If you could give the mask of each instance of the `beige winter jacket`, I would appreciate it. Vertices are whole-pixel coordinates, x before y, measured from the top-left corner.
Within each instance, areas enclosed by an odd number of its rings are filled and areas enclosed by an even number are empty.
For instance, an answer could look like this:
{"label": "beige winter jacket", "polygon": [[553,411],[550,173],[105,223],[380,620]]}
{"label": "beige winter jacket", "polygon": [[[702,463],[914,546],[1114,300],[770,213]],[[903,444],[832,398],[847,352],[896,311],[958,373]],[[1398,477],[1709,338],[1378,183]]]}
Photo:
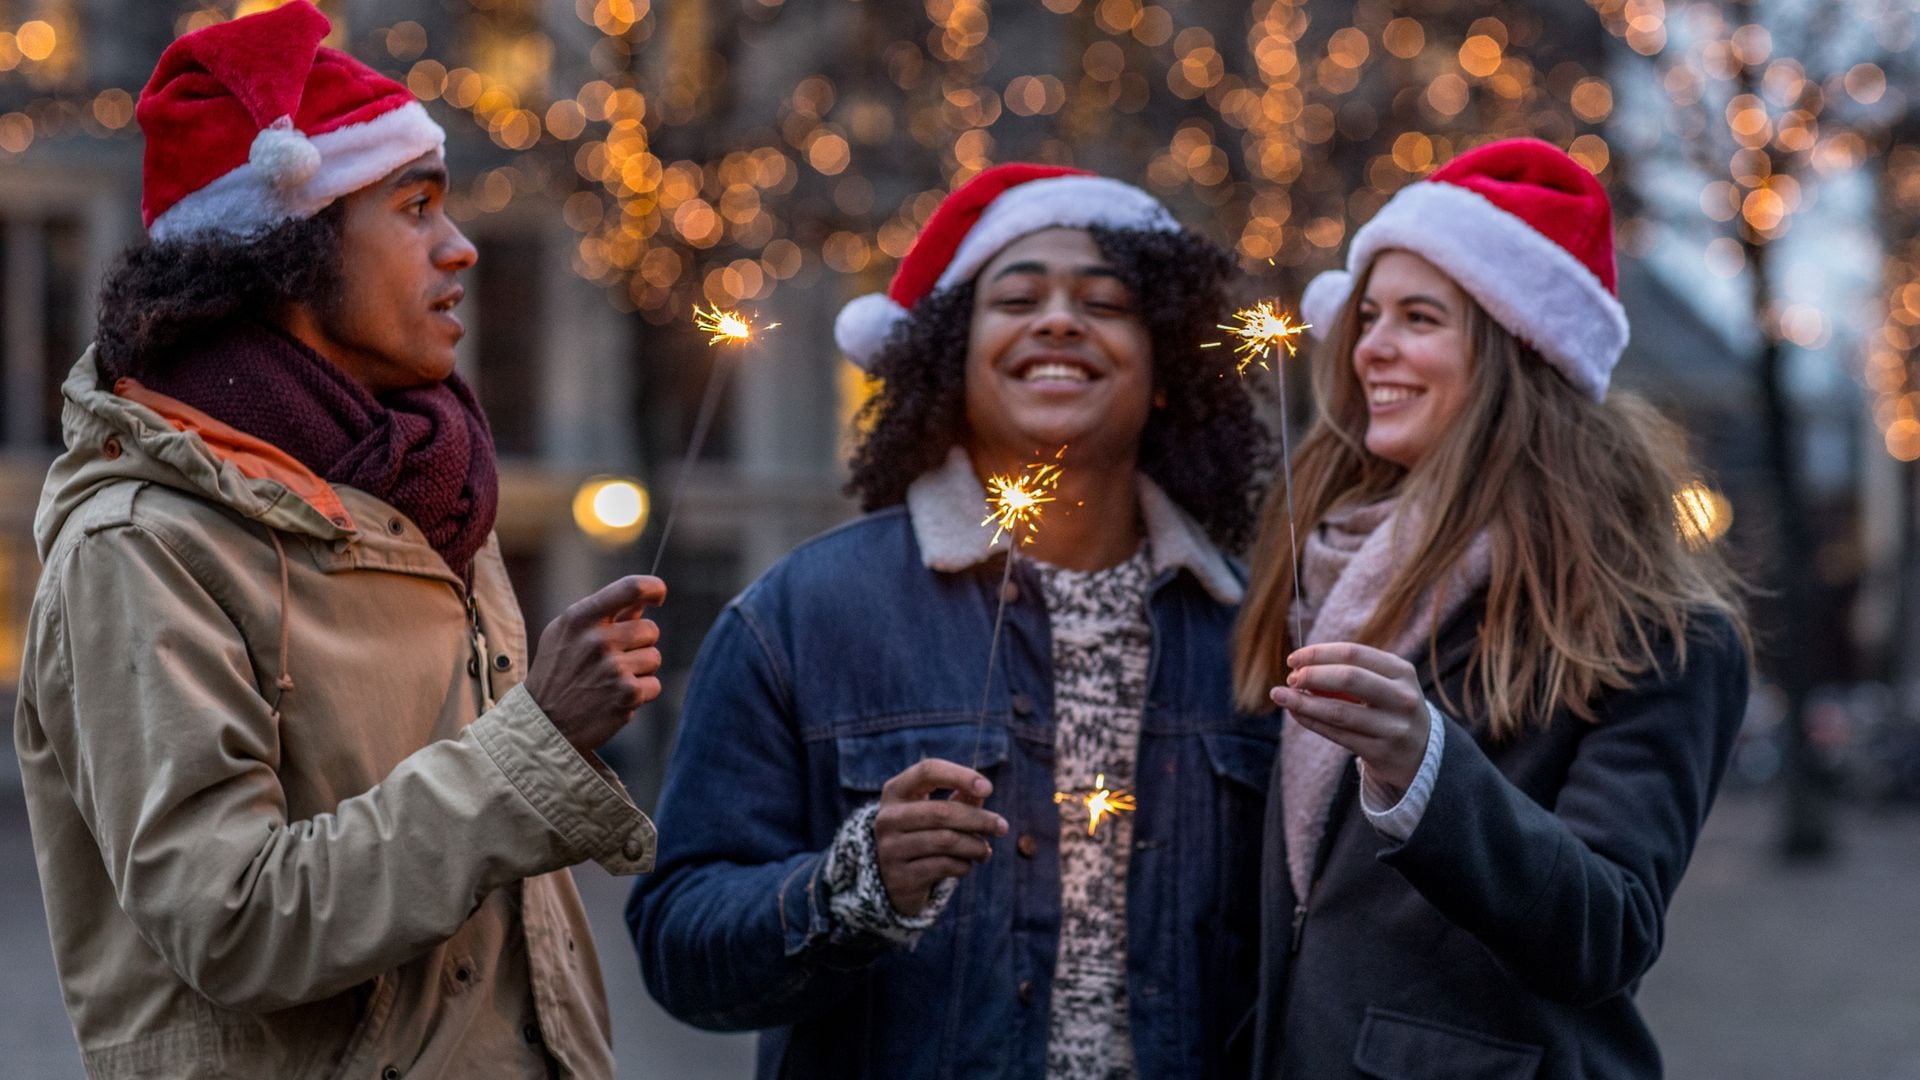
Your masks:
{"label": "beige winter jacket", "polygon": [[472,599],[413,524],[383,501],[350,489],[331,489],[284,454],[177,403],[135,388],[100,391],[90,351],[64,384],[66,453],[53,465],[39,505],[35,531],[45,568],[31,614],[15,732],[57,964],[86,1067],[91,1077],[323,1078],[613,1076],[608,1019],[593,941],[567,866],[592,858],[617,874],[651,867],[654,829],[609,772],[572,750],[523,688],[526,633],[494,540],[475,561]]}

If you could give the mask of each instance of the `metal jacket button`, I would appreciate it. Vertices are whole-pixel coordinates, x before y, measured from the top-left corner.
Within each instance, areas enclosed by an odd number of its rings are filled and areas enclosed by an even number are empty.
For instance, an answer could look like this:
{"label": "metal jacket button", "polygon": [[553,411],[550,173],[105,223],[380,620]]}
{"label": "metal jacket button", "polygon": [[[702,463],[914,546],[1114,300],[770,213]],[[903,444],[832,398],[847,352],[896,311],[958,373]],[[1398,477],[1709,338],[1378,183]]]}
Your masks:
{"label": "metal jacket button", "polygon": [[469,676],[476,677],[480,674],[479,661],[477,656],[470,656],[467,667]]}
{"label": "metal jacket button", "polygon": [[1031,1006],[1033,998],[1033,988],[1030,980],[1022,980],[1017,986],[1017,998],[1020,1005],[1025,1006]]}
{"label": "metal jacket button", "polygon": [[397,536],[402,535],[405,531],[405,525],[401,518],[397,516],[389,519],[387,525],[389,532]]}
{"label": "metal jacket button", "polygon": [[494,666],[496,670],[504,672],[510,669],[512,665],[511,657],[501,653],[494,658]]}
{"label": "metal jacket button", "polygon": [[109,436],[102,444],[101,451],[104,457],[109,460],[114,460],[121,456],[123,449],[117,436]]}
{"label": "metal jacket button", "polygon": [[1021,856],[1032,859],[1037,850],[1037,842],[1031,834],[1022,834],[1016,842],[1016,849]]}
{"label": "metal jacket button", "polygon": [[1002,587],[1000,593],[1001,600],[1008,604],[1018,603],[1020,592],[1018,584],[1009,580]]}
{"label": "metal jacket button", "polygon": [[645,853],[644,845],[639,840],[628,840],[623,847],[623,854],[628,860],[637,861],[643,857]]}
{"label": "metal jacket button", "polygon": [[1030,716],[1034,711],[1034,705],[1032,697],[1025,693],[1016,693],[1011,696],[1010,702],[1012,710],[1015,714],[1022,716]]}

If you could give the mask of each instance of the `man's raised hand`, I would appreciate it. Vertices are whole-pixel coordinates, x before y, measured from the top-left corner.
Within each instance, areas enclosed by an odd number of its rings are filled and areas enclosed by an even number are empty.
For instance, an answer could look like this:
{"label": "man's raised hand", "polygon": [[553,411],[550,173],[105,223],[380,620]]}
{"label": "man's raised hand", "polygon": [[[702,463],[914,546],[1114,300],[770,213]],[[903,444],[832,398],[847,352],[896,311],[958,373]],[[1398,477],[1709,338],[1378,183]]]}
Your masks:
{"label": "man's raised hand", "polygon": [[526,685],[531,696],[565,738],[583,754],[603,745],[631,719],[637,707],[659,696],[659,627],[643,616],[645,609],[663,604],[667,588],[658,577],[632,575],[617,580],[572,605],[544,629]]}

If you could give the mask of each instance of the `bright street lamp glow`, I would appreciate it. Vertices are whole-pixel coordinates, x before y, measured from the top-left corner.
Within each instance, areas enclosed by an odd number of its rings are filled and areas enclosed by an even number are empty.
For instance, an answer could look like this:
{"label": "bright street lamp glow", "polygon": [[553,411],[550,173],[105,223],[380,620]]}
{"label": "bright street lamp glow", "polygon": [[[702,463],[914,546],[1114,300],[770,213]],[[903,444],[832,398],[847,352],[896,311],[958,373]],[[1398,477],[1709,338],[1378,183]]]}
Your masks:
{"label": "bright street lamp glow", "polygon": [[645,488],[629,478],[601,476],[589,479],[578,490],[573,500],[572,511],[576,524],[590,538],[613,545],[628,543],[636,538],[644,527],[649,512],[649,499]]}
{"label": "bright street lamp glow", "polygon": [[594,516],[604,525],[613,529],[623,529],[632,527],[640,522],[645,512],[645,496],[638,486],[628,482],[608,482],[594,494],[592,505]]}

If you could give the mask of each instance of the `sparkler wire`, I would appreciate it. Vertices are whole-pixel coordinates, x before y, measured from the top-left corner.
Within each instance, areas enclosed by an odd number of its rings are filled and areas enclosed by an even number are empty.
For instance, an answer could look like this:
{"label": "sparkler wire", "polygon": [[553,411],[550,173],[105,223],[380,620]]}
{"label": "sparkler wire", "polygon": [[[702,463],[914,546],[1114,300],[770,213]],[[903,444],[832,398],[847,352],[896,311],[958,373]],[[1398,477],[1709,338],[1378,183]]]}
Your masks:
{"label": "sparkler wire", "polygon": [[969,767],[977,771],[979,767],[979,754],[990,698],[993,673],[1006,610],[1012,569],[1017,550],[1017,540],[1009,533],[1009,544],[998,594],[998,602],[990,645],[981,703],[976,723],[975,741],[969,761]]}
{"label": "sparkler wire", "polygon": [[657,547],[648,576],[656,576],[670,536],[692,466],[697,461],[717,410],[728,367],[723,358],[716,362],[715,369],[709,376],[687,455],[682,459],[670,498]]}
{"label": "sparkler wire", "polygon": [[1280,398],[1280,432],[1283,460],[1283,482],[1286,501],[1293,591],[1289,614],[1293,632],[1292,648],[1296,650],[1306,645],[1299,622],[1301,607],[1299,568],[1300,563],[1294,507],[1289,429],[1290,425],[1290,411],[1288,407],[1286,366],[1277,361],[1275,365]]}

